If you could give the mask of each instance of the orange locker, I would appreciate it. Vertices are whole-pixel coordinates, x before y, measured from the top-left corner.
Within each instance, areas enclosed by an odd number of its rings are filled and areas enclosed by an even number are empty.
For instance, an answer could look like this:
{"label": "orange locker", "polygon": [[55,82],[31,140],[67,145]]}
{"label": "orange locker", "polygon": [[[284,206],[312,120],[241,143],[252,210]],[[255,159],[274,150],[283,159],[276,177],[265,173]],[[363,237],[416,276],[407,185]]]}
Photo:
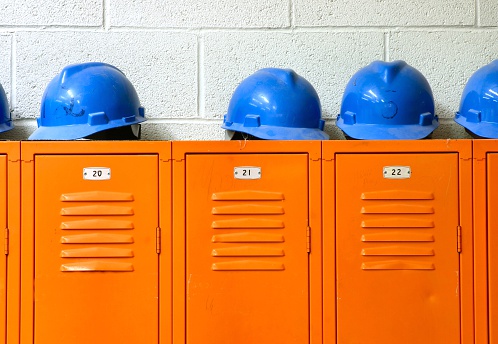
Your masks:
{"label": "orange locker", "polygon": [[475,267],[475,285],[476,343],[485,343],[498,344],[498,236],[496,229],[498,222],[498,215],[496,209],[498,205],[498,184],[496,176],[498,169],[498,140],[486,140],[474,140],[474,185],[474,209]]}
{"label": "orange locker", "polygon": [[473,295],[471,175],[471,141],[428,140],[424,141],[357,141],[323,142],[323,208],[324,238],[323,242],[324,262],[324,343],[330,343],[414,344],[425,343],[473,343]]}
{"label": "orange locker", "polygon": [[0,258],[0,341],[5,343],[6,339],[7,333],[18,330],[18,324],[15,320],[16,310],[16,303],[19,293],[19,249],[20,227],[20,142],[0,142],[0,177],[3,185],[0,189],[0,224],[3,233],[2,250]]}
{"label": "orange locker", "polygon": [[[166,343],[170,342],[170,252],[169,241],[171,183],[170,170],[170,142],[100,142],[84,141],[80,142],[22,142],[23,204],[21,322],[21,343]],[[161,316],[161,334],[159,329]]]}
{"label": "orange locker", "polygon": [[320,270],[321,266],[320,185],[320,142],[225,141],[221,142],[173,142],[174,210],[174,298],[173,313],[174,343],[204,344],[211,343],[298,343],[321,342],[321,291]]}

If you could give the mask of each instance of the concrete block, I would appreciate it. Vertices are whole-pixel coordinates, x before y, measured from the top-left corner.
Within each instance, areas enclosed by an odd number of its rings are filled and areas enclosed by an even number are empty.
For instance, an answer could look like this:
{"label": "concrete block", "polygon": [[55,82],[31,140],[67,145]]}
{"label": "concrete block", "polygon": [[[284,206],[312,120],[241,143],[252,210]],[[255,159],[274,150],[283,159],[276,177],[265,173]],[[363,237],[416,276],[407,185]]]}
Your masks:
{"label": "concrete block", "polygon": [[203,87],[205,116],[209,118],[223,118],[234,90],[242,80],[259,69],[268,67],[291,68],[310,82],[315,88],[320,98],[324,117],[334,117],[338,114],[344,89],[351,76],[360,68],[374,60],[383,58],[383,34],[378,32],[312,32],[292,33],[270,32],[218,32],[206,34],[204,38],[205,56],[203,68],[205,77]]}
{"label": "concrete block", "polygon": [[149,118],[192,117],[197,116],[197,39],[194,34],[186,33],[151,32],[93,32],[77,31],[75,32],[19,32],[17,36],[17,101],[16,114],[17,118],[32,118],[38,116],[42,95],[49,81],[59,73],[64,66],[75,63],[94,61],[106,62],[122,70],[134,86]]}
{"label": "concrete block", "polygon": [[498,32],[464,31],[412,31],[408,32],[398,32],[392,33],[389,44],[390,50],[389,55],[391,60],[404,60],[409,64],[418,69],[427,79],[433,91],[436,105],[436,112],[440,118],[454,118],[454,113],[458,110],[462,92],[469,77],[479,68],[490,62],[498,56],[498,47],[495,43],[498,39]]}
{"label": "concrete block", "polygon": [[164,122],[157,122],[145,122],[142,126],[142,140],[220,140],[224,140],[225,135],[224,130],[220,128],[221,122],[217,121],[186,121],[176,122],[172,121]]}
{"label": "concrete block", "polygon": [[111,26],[128,27],[273,27],[284,27],[290,25],[289,6],[289,1],[271,0],[238,1],[228,0],[206,1],[186,0],[182,1],[168,0],[163,1],[149,0],[136,1],[114,0],[111,7]]}
{"label": "concrete block", "polygon": [[0,17],[0,25],[30,26],[45,25],[82,26],[101,26],[103,22],[103,9],[101,0],[76,0],[72,1],[56,0],[39,0],[35,1],[29,0],[0,0],[0,7],[2,15]]}
{"label": "concrete block", "polygon": [[480,26],[491,26],[495,27],[498,26],[498,2],[495,0],[479,0],[480,12]]}
{"label": "concrete block", "polygon": [[297,26],[416,26],[439,25],[472,25],[474,21],[475,6],[473,0],[438,1],[428,0],[409,1],[399,0],[367,0],[363,1],[349,0],[295,0],[295,18]]}
{"label": "concrete block", "polygon": [[472,139],[472,136],[466,131],[464,127],[455,122],[452,118],[441,118],[439,127],[435,129],[431,136],[431,139]]}
{"label": "concrete block", "polygon": [[12,43],[12,35],[0,35],[0,66],[3,66],[0,69],[0,82],[6,94],[7,98],[9,102],[9,107],[12,108],[11,99],[11,65]]}

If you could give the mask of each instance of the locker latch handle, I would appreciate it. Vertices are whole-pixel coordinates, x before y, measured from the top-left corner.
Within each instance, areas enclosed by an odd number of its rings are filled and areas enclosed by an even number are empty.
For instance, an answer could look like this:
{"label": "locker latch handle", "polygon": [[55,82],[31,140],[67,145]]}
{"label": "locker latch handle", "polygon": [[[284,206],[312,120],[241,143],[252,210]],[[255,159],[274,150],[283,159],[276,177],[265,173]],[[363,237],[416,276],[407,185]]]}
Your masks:
{"label": "locker latch handle", "polygon": [[462,234],[461,227],[459,224],[457,227],[457,252],[460,253],[462,252]]}
{"label": "locker latch handle", "polygon": [[311,229],[308,225],[306,232],[306,243],[307,253],[310,253],[311,249]]}
{"label": "locker latch handle", "polygon": [[156,229],[156,253],[159,254],[161,253],[161,230],[158,226]]}
{"label": "locker latch handle", "polygon": [[7,228],[5,228],[4,233],[4,254],[7,255],[9,254],[9,229]]}

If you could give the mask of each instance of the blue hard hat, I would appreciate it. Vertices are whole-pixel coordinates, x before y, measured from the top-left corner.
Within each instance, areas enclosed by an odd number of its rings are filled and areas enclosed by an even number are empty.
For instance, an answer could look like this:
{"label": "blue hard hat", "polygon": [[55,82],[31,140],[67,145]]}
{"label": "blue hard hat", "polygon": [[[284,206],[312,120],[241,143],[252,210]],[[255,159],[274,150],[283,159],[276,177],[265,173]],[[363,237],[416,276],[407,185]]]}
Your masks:
{"label": "blue hard hat", "polygon": [[454,120],[471,132],[481,137],[490,138],[498,138],[498,59],[494,61],[476,71],[469,79],[462,93],[459,110],[456,114]]}
{"label": "blue hard hat", "polygon": [[243,80],[233,93],[229,104],[228,111],[224,118],[222,128],[232,131],[246,133],[262,139],[279,140],[321,140],[330,138],[323,130],[324,122],[321,118],[321,107],[319,98],[313,86],[305,79],[290,69],[266,68],[258,71]]}
{"label": "blue hard hat", "polygon": [[0,85],[0,132],[4,132],[12,129],[13,125],[11,119],[10,111],[8,102],[5,91],[4,90],[1,84]]}
{"label": "blue hard hat", "polygon": [[144,121],[144,109],[140,104],[138,96],[133,86],[123,73],[112,65],[96,62],[67,65],[48,85],[42,97],[40,118],[37,118],[38,128],[29,138],[29,140],[69,140],[81,138],[109,129],[136,124]]}
{"label": "blue hard hat", "polygon": [[432,91],[425,77],[416,69],[403,61],[384,62],[380,61],[374,61],[354,74],[345,89],[342,101],[340,113],[337,119],[337,126],[344,131],[346,135],[356,139],[386,140],[419,139],[427,137],[438,125],[438,118],[434,112],[434,103]]}

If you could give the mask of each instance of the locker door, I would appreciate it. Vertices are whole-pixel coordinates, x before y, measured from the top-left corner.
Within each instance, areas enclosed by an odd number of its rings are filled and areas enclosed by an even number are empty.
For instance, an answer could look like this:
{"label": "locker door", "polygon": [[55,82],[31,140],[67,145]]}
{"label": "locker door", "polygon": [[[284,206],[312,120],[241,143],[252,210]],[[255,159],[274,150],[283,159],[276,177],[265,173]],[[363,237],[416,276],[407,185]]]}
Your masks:
{"label": "locker door", "polygon": [[497,209],[498,205],[498,181],[496,177],[498,170],[498,154],[495,153],[487,155],[488,164],[487,165],[487,191],[488,203],[487,207],[488,221],[488,228],[487,232],[488,238],[488,280],[489,285],[488,289],[489,297],[489,329],[490,343],[494,344],[498,343],[498,296],[496,291],[498,290],[498,235],[497,231],[498,219]]}
{"label": "locker door", "polygon": [[337,156],[336,196],[337,298],[338,343],[387,344],[460,343],[459,307],[460,303],[459,276],[459,257],[457,249],[458,203],[458,154],[344,154]]}
{"label": "locker door", "polygon": [[[2,252],[0,252],[0,301],[0,325],[0,341],[4,339],[6,334],[5,330],[6,320],[6,302],[7,298],[6,291],[7,263],[7,256],[5,253],[6,240],[2,240]],[[7,157],[4,155],[0,155],[0,177],[3,185],[0,188],[0,228],[4,231],[7,227],[7,187]],[[3,232],[3,236],[7,235]]]}
{"label": "locker door", "polygon": [[[158,343],[158,256],[156,252],[156,229],[158,225],[158,163],[155,155],[42,155],[35,158],[35,267],[34,334],[36,343]],[[87,171],[84,177],[84,168],[92,168]]]}
{"label": "locker door", "polygon": [[[186,339],[189,344],[224,343],[272,343],[309,343],[308,271],[307,234],[308,218],[308,156],[304,154],[208,154],[202,155],[187,155],[186,164],[186,250],[187,254],[186,267],[187,305]],[[244,169],[248,166],[259,167],[262,174],[257,175],[257,170]],[[245,167],[238,172],[236,179],[234,167]],[[237,179],[246,177],[251,178],[256,174],[258,179]]]}

